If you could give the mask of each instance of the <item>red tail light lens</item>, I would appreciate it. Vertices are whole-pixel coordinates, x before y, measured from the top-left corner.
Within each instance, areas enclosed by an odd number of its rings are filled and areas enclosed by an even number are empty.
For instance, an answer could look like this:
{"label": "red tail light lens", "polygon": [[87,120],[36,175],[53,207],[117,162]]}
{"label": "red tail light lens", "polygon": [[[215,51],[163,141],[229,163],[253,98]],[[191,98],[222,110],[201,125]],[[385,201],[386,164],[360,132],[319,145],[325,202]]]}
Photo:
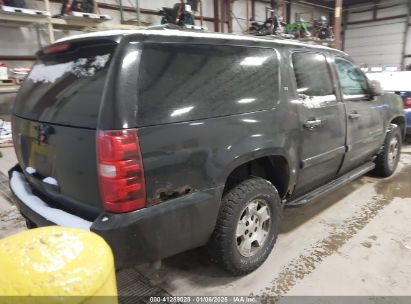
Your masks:
{"label": "red tail light lens", "polygon": [[407,109],[411,108],[411,97],[409,96],[407,97],[406,97],[403,99],[404,103],[404,108],[409,108]]}
{"label": "red tail light lens", "polygon": [[98,167],[100,186],[100,190],[103,200],[104,206],[107,211],[119,213],[132,211],[145,207],[145,183],[143,166],[137,131],[134,129],[125,129],[127,130],[103,131],[98,132],[97,140]]}
{"label": "red tail light lens", "polygon": [[69,49],[70,45],[69,43],[57,43],[59,44],[54,44],[46,47],[43,49],[43,53],[46,54],[56,53],[59,52],[63,52]]}

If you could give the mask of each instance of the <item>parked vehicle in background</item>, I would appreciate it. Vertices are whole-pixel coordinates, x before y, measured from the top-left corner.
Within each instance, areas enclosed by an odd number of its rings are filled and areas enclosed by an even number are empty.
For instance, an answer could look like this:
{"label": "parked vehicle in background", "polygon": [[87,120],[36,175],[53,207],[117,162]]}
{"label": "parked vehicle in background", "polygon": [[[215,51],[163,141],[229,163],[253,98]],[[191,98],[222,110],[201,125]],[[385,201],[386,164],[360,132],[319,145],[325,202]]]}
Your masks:
{"label": "parked vehicle in background", "polygon": [[405,71],[403,72],[391,72],[371,73],[367,73],[367,76],[371,79],[378,80],[381,84],[384,91],[397,94],[403,99],[404,110],[407,122],[407,129],[406,133],[409,138],[411,137],[411,71]]}
{"label": "parked vehicle in background", "polygon": [[137,30],[85,34],[62,40],[39,51],[36,63],[21,88],[13,109],[12,130],[18,165],[9,171],[10,186],[29,228],[53,224],[88,229],[102,236],[113,249],[117,268],[154,261],[197,247],[206,245],[214,261],[234,275],[246,274],[256,269],[266,260],[277,240],[282,206],[301,206],[327,194],[372,170],[379,176],[387,177],[393,174],[398,164],[405,124],[401,98],[394,94],[384,94],[376,82],[370,82],[345,53],[333,49],[284,40],[175,30]]}

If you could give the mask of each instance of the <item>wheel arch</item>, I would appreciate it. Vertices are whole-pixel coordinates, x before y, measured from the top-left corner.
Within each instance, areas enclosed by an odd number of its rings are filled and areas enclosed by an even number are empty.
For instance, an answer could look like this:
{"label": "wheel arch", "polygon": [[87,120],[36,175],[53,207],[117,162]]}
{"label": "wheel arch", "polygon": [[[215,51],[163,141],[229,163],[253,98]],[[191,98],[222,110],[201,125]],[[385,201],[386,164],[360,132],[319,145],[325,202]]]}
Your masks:
{"label": "wheel arch", "polygon": [[406,121],[404,116],[396,116],[390,120],[390,124],[394,124],[399,126],[401,130],[401,133],[403,137],[404,138],[406,134]]}
{"label": "wheel arch", "polygon": [[261,156],[254,158],[248,159],[238,163],[233,166],[226,176],[224,183],[223,195],[229,190],[250,176],[257,176],[268,180],[275,186],[281,198],[285,197],[289,190],[290,176],[289,162],[285,156],[281,154],[270,154],[268,155]]}

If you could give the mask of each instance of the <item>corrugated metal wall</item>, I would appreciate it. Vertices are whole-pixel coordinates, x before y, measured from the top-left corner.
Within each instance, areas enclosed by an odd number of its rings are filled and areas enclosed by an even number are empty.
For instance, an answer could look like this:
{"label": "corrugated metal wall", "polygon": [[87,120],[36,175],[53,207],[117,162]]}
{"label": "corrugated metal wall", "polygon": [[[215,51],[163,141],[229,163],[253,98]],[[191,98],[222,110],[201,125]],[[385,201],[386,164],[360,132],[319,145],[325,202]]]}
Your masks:
{"label": "corrugated metal wall", "polygon": [[[395,66],[400,68],[402,57],[404,35],[407,21],[405,17],[398,17],[407,15],[407,0],[380,0],[376,15],[373,9],[374,2],[350,6],[347,16],[348,24],[345,34],[345,49],[360,65],[375,66]],[[33,27],[21,28],[1,25],[0,30],[0,39],[8,42],[0,44],[0,55],[31,55],[39,48],[37,33]],[[322,15],[328,16],[332,12],[325,9],[310,7],[303,3],[292,0],[291,11],[291,23],[297,15],[301,15],[308,20],[310,16],[317,18]],[[233,33],[242,34],[246,29],[246,0],[233,1]],[[171,6],[179,0],[140,0],[140,7],[147,9],[156,10],[164,6]],[[255,2],[255,20],[265,21],[265,10],[270,1],[264,2]],[[213,0],[203,0],[203,14],[207,17],[214,17]],[[141,14],[141,18],[145,23],[160,24],[160,16]],[[100,9],[100,13],[112,15],[114,22],[119,22],[120,16],[118,11],[105,9]],[[48,43],[47,29],[43,28],[39,32],[40,42],[43,46]],[[43,0],[26,1],[37,9],[43,9]],[[56,39],[74,33],[73,31],[55,31]],[[408,40],[405,54],[411,54],[411,30],[408,34]],[[51,7],[52,13],[57,13],[60,8],[60,4],[52,2]],[[118,0],[98,0],[98,2],[110,4],[118,4]],[[134,12],[125,12],[125,19],[131,19],[136,17]],[[203,22],[210,31],[214,30],[214,22]],[[133,6],[135,0],[123,0],[125,6]],[[10,66],[23,64],[21,62],[9,62]],[[405,60],[406,65],[411,63],[411,56]],[[249,1],[249,13],[251,18],[251,1]],[[378,21],[371,21],[374,17]],[[224,29],[227,33],[227,24]],[[397,17],[392,19],[385,18]]]}
{"label": "corrugated metal wall", "polygon": [[[400,0],[398,1],[380,1],[380,5],[375,12],[371,6],[373,3],[354,6],[350,7],[348,13],[348,23],[345,34],[345,51],[350,54],[357,64],[372,67],[378,66],[387,67],[387,66],[401,68],[404,38],[405,30],[408,25],[408,21],[405,15],[407,15],[407,5],[406,1]],[[376,21],[366,22],[364,21],[373,20],[374,16]]]}

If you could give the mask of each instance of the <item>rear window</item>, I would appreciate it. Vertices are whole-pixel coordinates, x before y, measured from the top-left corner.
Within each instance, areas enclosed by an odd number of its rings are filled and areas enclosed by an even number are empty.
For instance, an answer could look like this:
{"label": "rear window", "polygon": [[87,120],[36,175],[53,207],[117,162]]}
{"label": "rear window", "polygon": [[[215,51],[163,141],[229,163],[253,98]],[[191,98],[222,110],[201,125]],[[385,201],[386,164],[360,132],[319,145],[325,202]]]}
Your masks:
{"label": "rear window", "polygon": [[143,50],[140,66],[140,72],[138,84],[138,103],[139,107],[138,116],[139,126],[193,120],[263,110],[273,108],[278,99],[279,81],[279,71],[276,53],[273,49],[221,46],[176,44],[145,44]]}
{"label": "rear window", "polygon": [[31,72],[25,80],[16,99],[14,113],[21,117],[32,120],[81,127],[96,128],[100,105],[108,68],[115,47],[115,43],[83,46],[63,53],[58,53],[41,56],[33,67]]}

